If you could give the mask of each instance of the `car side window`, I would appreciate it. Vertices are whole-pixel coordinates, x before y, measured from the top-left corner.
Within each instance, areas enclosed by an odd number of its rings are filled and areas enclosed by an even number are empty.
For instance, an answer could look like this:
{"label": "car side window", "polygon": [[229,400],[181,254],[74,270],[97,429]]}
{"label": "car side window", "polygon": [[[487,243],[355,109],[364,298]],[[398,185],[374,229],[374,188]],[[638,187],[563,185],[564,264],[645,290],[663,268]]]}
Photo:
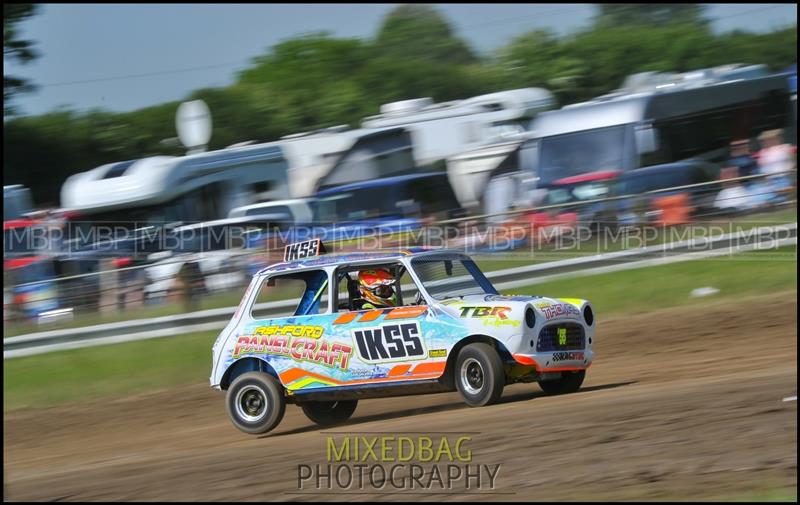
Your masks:
{"label": "car side window", "polygon": [[336,288],[337,296],[335,311],[340,312],[364,310],[360,306],[361,296],[358,281],[358,272],[363,269],[372,269],[377,268],[390,270],[395,277],[400,272],[400,282],[393,285],[396,293],[397,306],[409,306],[425,304],[424,300],[419,293],[414,280],[401,263],[387,265],[373,265],[360,268],[342,267],[336,273],[337,284]]}
{"label": "car side window", "polygon": [[[327,294],[328,282],[327,272],[322,269],[283,275],[273,276],[262,282],[256,299],[251,309],[251,318],[256,319],[264,319],[318,314],[327,310],[322,304],[323,295]],[[276,308],[275,303],[286,302],[284,307]]]}

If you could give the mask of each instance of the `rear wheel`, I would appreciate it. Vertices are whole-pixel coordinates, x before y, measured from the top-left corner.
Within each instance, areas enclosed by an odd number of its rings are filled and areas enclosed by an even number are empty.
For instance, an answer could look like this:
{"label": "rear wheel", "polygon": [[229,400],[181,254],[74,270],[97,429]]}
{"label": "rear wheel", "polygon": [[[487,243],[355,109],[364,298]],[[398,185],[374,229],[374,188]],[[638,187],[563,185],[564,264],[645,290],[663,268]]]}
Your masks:
{"label": "rear wheel", "polygon": [[581,369],[580,371],[566,372],[562,372],[562,376],[558,379],[544,380],[538,382],[541,388],[546,394],[551,395],[566,394],[578,391],[584,380],[586,371]]}
{"label": "rear wheel", "polygon": [[305,415],[313,422],[321,426],[332,426],[345,421],[351,417],[357,406],[358,400],[342,400],[338,401],[321,401],[305,402],[300,405]]}
{"label": "rear wheel", "polygon": [[247,372],[235,379],[226,393],[226,407],[234,425],[242,431],[251,434],[262,434],[272,430],[279,424],[285,414],[285,400],[282,387],[275,378],[265,372]]}
{"label": "rear wheel", "polygon": [[474,343],[466,346],[460,351],[456,362],[455,377],[456,386],[467,404],[473,407],[488,405],[496,402],[501,397],[505,382],[505,375],[500,357],[491,345],[484,343]]}

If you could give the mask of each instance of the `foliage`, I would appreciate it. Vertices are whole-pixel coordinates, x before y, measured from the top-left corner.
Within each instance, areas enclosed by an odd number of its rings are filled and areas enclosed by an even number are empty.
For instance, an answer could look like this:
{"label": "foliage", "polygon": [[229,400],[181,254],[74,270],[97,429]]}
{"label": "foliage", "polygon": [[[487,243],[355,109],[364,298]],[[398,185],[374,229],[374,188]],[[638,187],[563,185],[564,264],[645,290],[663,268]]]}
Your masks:
{"label": "foliage", "polygon": [[[18,39],[17,24],[36,14],[39,7],[38,4],[22,3],[4,3],[4,65],[8,62],[15,62],[23,64],[31,62],[38,57],[38,53],[33,49],[33,42]],[[14,95],[23,92],[30,92],[36,88],[26,79],[4,74],[4,115],[14,114],[15,110],[10,101]]]}
{"label": "foliage", "polygon": [[[698,4],[600,5],[596,25],[561,38],[549,30],[535,30],[516,37],[490,57],[478,58],[435,9],[422,5],[400,5],[388,14],[374,39],[337,38],[326,32],[317,32],[282,41],[252,60],[231,86],[195,90],[185,99],[205,99],[212,113],[213,133],[209,148],[216,149],[247,140],[272,141],[284,135],[342,124],[358,127],[363,118],[378,113],[381,103],[427,96],[438,102],[520,87],[542,87],[553,91],[561,105],[589,99],[619,87],[626,76],[643,71],[682,71],[730,63],[763,63],[776,72],[797,61],[797,27],[761,34],[738,31],[716,35],[710,31]],[[157,154],[180,155],[183,149],[164,140],[175,137],[174,116],[178,101],[124,113],[58,110],[38,116],[14,118],[4,123],[4,176],[7,182],[29,185],[38,204],[58,205],[60,186],[68,175],[107,163]]]}
{"label": "foliage", "polygon": [[595,19],[595,27],[606,28],[626,26],[664,26],[670,24],[692,24],[702,26],[708,25],[708,20],[703,17],[704,5],[688,3],[682,4],[663,4],[654,3],[650,4],[598,4],[599,11]]}
{"label": "foliage", "polygon": [[417,61],[453,64],[465,64],[477,62],[477,58],[464,40],[454,35],[449,23],[431,6],[419,4],[399,5],[389,13],[380,28],[375,44],[379,54],[385,57]]}

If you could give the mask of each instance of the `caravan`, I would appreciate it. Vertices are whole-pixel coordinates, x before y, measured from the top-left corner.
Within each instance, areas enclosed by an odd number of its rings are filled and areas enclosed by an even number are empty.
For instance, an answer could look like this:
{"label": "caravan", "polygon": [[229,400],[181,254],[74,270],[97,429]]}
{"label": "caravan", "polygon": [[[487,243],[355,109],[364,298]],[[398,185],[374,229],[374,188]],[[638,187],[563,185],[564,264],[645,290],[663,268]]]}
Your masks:
{"label": "caravan", "polygon": [[[485,189],[489,173],[497,164],[485,162],[487,158],[500,162],[505,158],[504,143],[517,147],[519,138],[526,138],[530,120],[540,113],[552,109],[556,104],[554,97],[549,91],[539,88],[523,88],[482,95],[463,100],[435,104],[428,98],[401,101],[383,105],[379,115],[366,118],[361,124],[365,127],[403,127],[409,131],[414,145],[414,157],[418,166],[427,166],[439,162],[446,162],[448,177],[461,206],[474,209]],[[478,163],[464,162],[465,153],[472,152],[484,161]]]}

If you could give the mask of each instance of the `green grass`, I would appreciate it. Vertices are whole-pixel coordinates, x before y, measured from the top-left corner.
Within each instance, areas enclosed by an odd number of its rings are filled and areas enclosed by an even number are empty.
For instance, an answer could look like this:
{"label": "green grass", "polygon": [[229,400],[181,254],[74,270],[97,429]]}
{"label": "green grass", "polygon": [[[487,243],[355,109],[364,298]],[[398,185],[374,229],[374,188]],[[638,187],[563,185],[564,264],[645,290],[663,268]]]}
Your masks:
{"label": "green grass", "polygon": [[[44,406],[103,396],[121,395],[205,381],[210,373],[211,348],[216,332],[194,334],[50,353],[4,361],[4,410],[35,406]],[[797,290],[796,247],[787,247],[776,251],[743,253],[732,257],[706,259],[612,273],[564,279],[511,290],[515,293],[584,298],[591,301],[599,318],[615,314],[643,312],[666,307],[694,304],[729,298]],[[691,289],[710,285],[721,290],[719,294],[698,299],[688,297]]]}
{"label": "green grass", "polygon": [[170,387],[176,385],[201,382],[208,377],[211,365],[211,347],[218,332],[204,332],[194,334],[56,352],[4,361],[4,411],[16,408],[53,405],[94,397],[109,397]]}
{"label": "green grass", "polygon": [[[796,289],[797,277],[796,248],[792,246],[771,251],[742,253],[729,257],[711,258],[588,276],[572,277],[509,290],[517,294],[533,294],[556,297],[575,297],[590,300],[598,317],[610,314],[646,312],[664,307],[678,306],[733,297],[753,295]],[[718,294],[698,299],[689,297],[691,290],[707,286],[721,290]]]}
{"label": "green grass", "polygon": [[771,489],[755,491],[747,494],[733,497],[720,497],[720,501],[741,502],[797,502],[797,488],[776,488],[775,489]]}

